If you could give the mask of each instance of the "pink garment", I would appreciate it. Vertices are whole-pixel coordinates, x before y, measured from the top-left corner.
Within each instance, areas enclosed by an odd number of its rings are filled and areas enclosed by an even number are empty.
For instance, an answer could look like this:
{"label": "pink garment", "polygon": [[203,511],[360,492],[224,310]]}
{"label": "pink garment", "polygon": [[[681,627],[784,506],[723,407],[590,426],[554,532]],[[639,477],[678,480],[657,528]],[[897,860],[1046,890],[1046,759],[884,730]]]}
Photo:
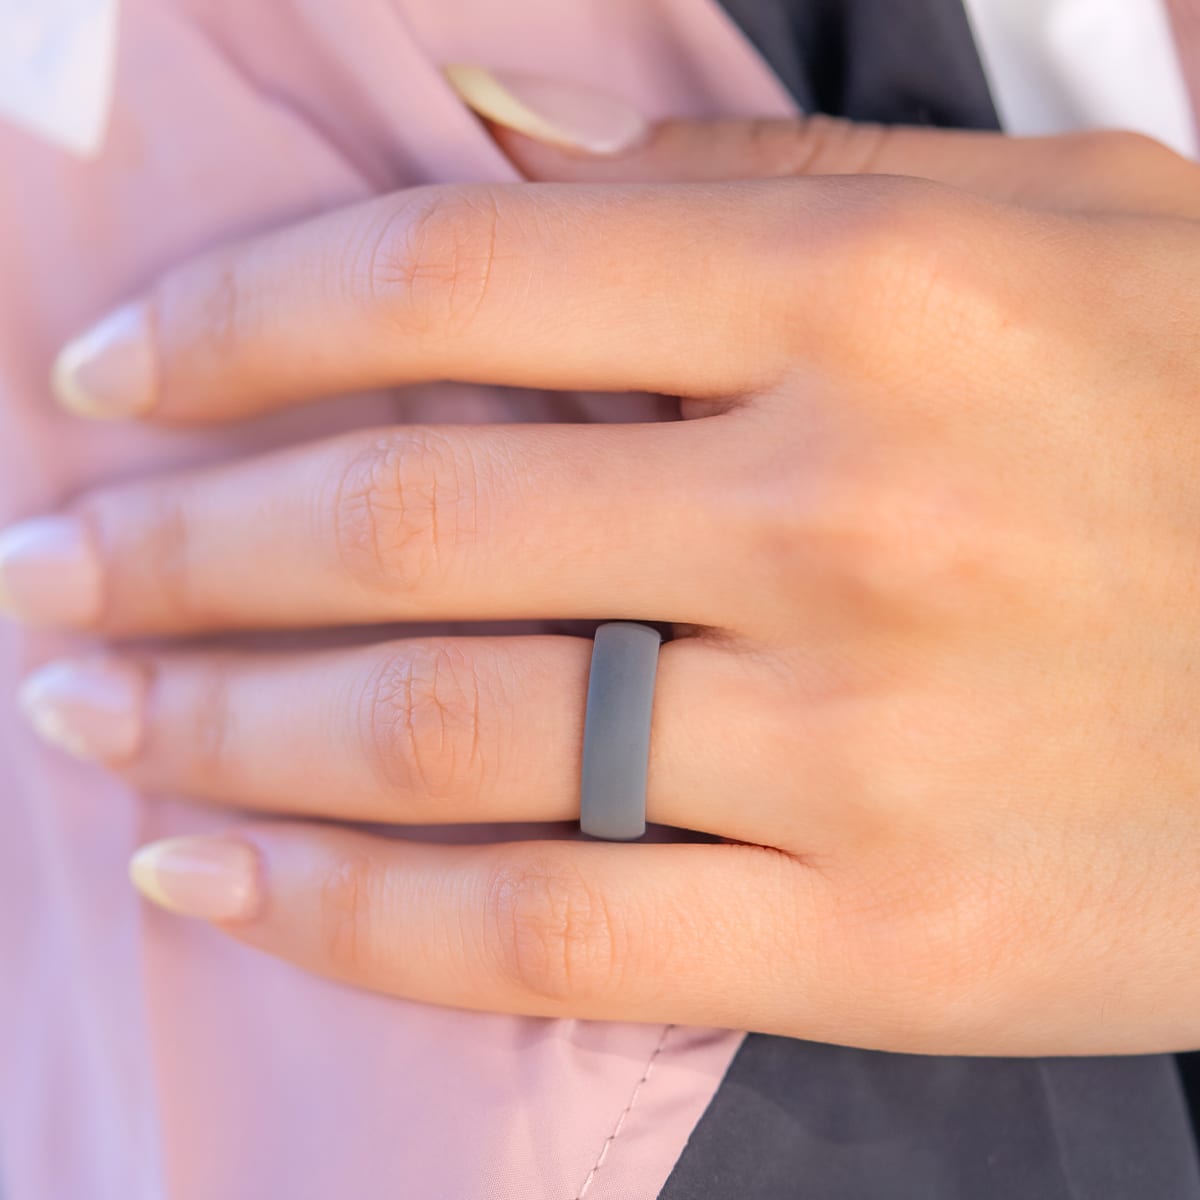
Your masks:
{"label": "pink garment", "polygon": [[[22,673],[68,646],[66,639],[0,628],[0,963],[0,1166],[5,1200],[322,1200],[338,1197],[418,1197],[422,1200],[635,1200],[657,1194],[739,1043],[739,1034],[681,1028],[522,1019],[441,1010],[350,991],[243,949],[205,927],[148,910],[125,882],[130,851],[149,838],[222,826],[231,818],[175,800],[148,799],[41,746],[16,716],[11,696]],[[427,388],[324,405],[239,428],[186,432],[90,425],[58,413],[47,391],[48,366],[58,345],[166,266],[206,246],[385,190],[426,182],[513,178],[512,169],[438,75],[438,63],[463,61],[556,73],[622,93],[650,114],[784,114],[790,107],[782,88],[711,0],[278,0],[123,0],[115,113],[103,156],[90,165],[0,122],[0,522],[45,511],[87,484],[202,460],[224,458],[357,425],[405,419],[528,419],[535,412],[477,388]],[[561,397],[542,408],[573,411]]]}

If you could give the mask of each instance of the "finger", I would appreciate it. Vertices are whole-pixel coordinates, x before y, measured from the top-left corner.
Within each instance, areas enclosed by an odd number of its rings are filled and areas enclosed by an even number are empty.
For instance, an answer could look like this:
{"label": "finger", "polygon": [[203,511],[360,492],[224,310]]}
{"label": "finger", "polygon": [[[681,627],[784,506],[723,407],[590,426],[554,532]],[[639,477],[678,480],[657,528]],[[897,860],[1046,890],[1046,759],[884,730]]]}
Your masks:
{"label": "finger", "polygon": [[0,536],[0,592],[18,617],[124,635],[244,628],[281,628],[407,620],[608,619],[619,617],[715,624],[737,592],[726,563],[743,531],[736,505],[726,500],[715,514],[708,497],[723,482],[704,445],[734,413],[711,420],[626,426],[409,427],[355,434],[230,465],[97,491],[80,499],[68,516],[35,519]]}
{"label": "finger", "polygon": [[844,1002],[854,969],[853,955],[836,942],[828,887],[821,876],[792,857],[761,847],[733,845],[626,845],[541,842],[469,847],[417,844],[301,825],[255,825],[223,838],[184,839],[154,844],[135,859],[133,876],[145,893],[165,907],[218,921],[234,938],[320,974],[379,991],[431,1003],[498,1012],[799,1031],[819,1038],[856,1032]]}
{"label": "finger", "polygon": [[60,399],[79,414],[96,417],[150,415],[166,420],[223,421],[333,393],[438,379],[584,391],[646,391],[709,397],[755,390],[775,378],[783,367],[781,330],[793,335],[803,314],[783,309],[779,235],[793,230],[805,206],[779,196],[656,188],[554,187],[527,185],[421,188],[370,201],[206,256],[168,272],[142,297],[103,321],[62,351],[53,376]]}
{"label": "finger", "polygon": [[[145,792],[176,794],[263,811],[344,820],[416,824],[572,821],[578,818],[584,718],[592,642],[579,637],[415,639],[355,650],[296,655],[177,654],[55,662],[33,674],[22,689],[22,705],[39,731],[66,750],[107,764]],[[762,769],[753,734],[762,726],[757,705],[724,703],[744,691],[742,666],[701,638],[667,644],[659,655],[646,809],[649,821],[747,840],[787,834],[792,821],[775,819],[780,781],[754,786]],[[790,788],[798,788],[804,732],[794,729]],[[816,836],[818,815],[806,804],[805,833]],[[755,806],[741,799],[753,789]]]}
{"label": "finger", "polygon": [[621,102],[577,87],[516,73],[449,67],[447,77],[467,103],[489,122],[496,140],[528,179],[584,182],[706,181],[799,176],[878,174],[922,177],[1005,201],[1066,210],[1200,216],[1200,169],[1154,139],[1122,131],[1096,131],[1048,137],[1018,138],[990,132],[879,125],[816,115],[801,118],[664,122],[651,126]]}

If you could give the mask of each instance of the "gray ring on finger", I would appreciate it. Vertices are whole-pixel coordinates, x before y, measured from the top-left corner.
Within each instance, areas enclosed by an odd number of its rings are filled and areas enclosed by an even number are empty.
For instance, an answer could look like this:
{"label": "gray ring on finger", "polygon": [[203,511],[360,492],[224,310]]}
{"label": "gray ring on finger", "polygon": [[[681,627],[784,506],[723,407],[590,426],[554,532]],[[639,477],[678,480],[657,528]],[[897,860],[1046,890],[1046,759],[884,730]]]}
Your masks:
{"label": "gray ring on finger", "polygon": [[582,832],[597,839],[626,841],[642,837],[646,828],[646,798],[652,712],[661,636],[653,627],[633,622],[611,622],[600,626],[595,633],[589,677],[584,732],[580,825]]}

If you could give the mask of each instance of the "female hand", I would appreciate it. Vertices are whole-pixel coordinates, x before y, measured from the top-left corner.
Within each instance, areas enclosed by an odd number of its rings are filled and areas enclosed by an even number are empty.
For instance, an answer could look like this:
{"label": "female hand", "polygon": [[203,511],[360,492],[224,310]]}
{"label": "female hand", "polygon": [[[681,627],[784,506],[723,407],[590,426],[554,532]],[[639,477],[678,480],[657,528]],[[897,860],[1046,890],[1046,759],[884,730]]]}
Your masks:
{"label": "female hand", "polygon": [[[174,421],[225,420],[353,388],[448,377],[494,384],[681,395],[693,420],[626,426],[397,427],[348,436],[230,466],[94,491],[65,511],[9,530],[0,548],[0,578],[13,614],[122,638],[427,619],[626,618],[676,623],[681,635],[662,649],[652,735],[650,820],[731,838],[731,843],[646,845],[541,840],[481,846],[404,842],[304,819],[235,823],[228,835],[151,846],[138,860],[137,877],[162,904],[209,918],[238,940],[349,982],[427,1001],[522,1013],[721,1025],[895,1050],[987,1054],[1108,1053],[1194,1046],[1200,1040],[1200,332],[1196,171],[1161,148],[1124,137],[1056,142],[1059,173],[1040,183],[1046,143],[908,133],[884,141],[866,165],[945,181],[877,177],[418,188],[217,252],[171,273],[65,360],[67,390],[77,409]],[[577,814],[587,639],[561,636],[415,638],[355,649],[255,654],[176,647],[49,665],[27,683],[24,700],[40,729],[148,788],[294,817],[405,824],[569,820]],[[592,162],[501,135],[531,173],[649,179],[857,167],[855,132],[832,163],[798,152],[801,138],[837,135],[840,127],[668,127],[619,163]]]}

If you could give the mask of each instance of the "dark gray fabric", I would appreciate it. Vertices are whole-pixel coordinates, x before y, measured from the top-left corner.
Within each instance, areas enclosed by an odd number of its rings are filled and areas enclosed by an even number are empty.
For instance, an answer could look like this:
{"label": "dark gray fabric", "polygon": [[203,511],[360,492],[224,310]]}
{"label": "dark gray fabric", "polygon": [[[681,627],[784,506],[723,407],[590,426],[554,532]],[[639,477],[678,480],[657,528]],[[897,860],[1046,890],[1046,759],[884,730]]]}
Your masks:
{"label": "dark gray fabric", "polygon": [[[660,1200],[1116,1200],[1200,1200],[1200,1181],[1179,1080],[1171,1057],[1052,1060],[953,1059],[880,1054],[752,1034],[746,1039],[660,1195]],[[723,0],[728,9],[805,110],[892,123],[924,123],[952,127],[998,128],[998,122],[960,0]]]}
{"label": "dark gray fabric", "polygon": [[1185,1097],[1187,1101],[1192,1124],[1193,1140],[1200,1139],[1200,1052],[1193,1051],[1177,1055],[1176,1060],[1179,1070]]}
{"label": "dark gray fabric", "polygon": [[811,66],[806,61],[804,52],[806,45],[798,35],[797,20],[801,8],[789,0],[721,0],[723,6],[744,32],[805,111],[817,110],[816,98],[811,86]]}
{"label": "dark gray fabric", "polygon": [[660,1200],[939,1200],[1197,1200],[1200,1183],[1177,1076],[1170,1057],[1047,1060],[936,1058],[872,1053],[753,1034],[746,1039],[660,1196]]}
{"label": "dark gray fabric", "polygon": [[965,14],[959,0],[723,0],[725,6],[790,90],[803,110],[885,122],[996,129],[999,123]]}

